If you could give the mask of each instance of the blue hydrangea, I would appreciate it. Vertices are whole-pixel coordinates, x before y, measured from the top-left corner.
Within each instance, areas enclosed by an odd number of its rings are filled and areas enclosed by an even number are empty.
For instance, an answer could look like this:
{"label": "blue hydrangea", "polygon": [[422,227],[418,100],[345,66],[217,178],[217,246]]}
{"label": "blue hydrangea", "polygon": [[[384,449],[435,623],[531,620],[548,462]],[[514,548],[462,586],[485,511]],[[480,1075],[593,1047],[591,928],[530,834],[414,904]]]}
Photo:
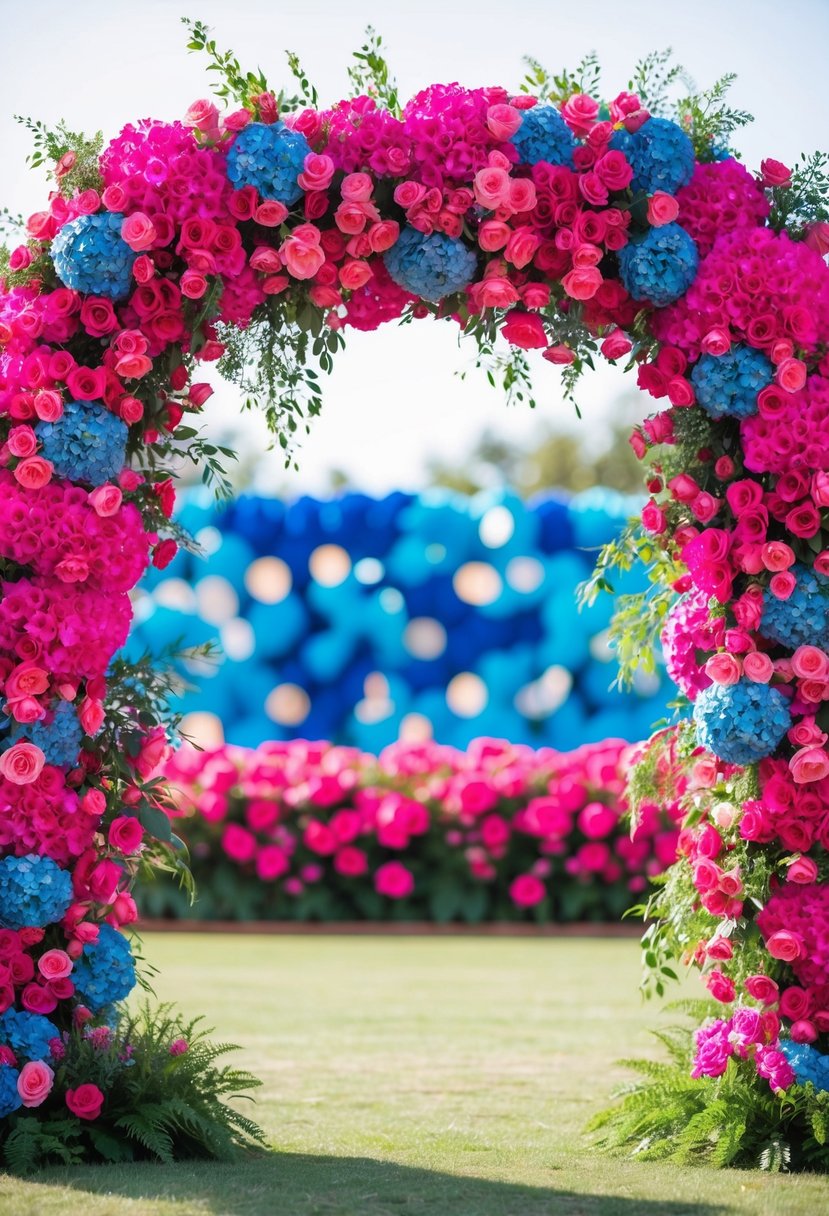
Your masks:
{"label": "blue hydrangea", "polygon": [[12,733],[12,740],[25,737],[45,754],[47,764],[63,767],[73,766],[77,760],[84,732],[79,722],[75,708],[68,702],[63,701],[58,704],[51,722],[39,721],[30,724],[18,725]]}
{"label": "blue hydrangea", "polygon": [[253,185],[262,199],[276,200],[290,207],[301,198],[303,191],[297,182],[298,175],[303,171],[305,158],[312,152],[310,146],[302,133],[290,129],[282,121],[273,124],[251,123],[240,132],[229,150],[227,161],[227,175],[236,188]]}
{"label": "blue hydrangea", "polygon": [[822,1054],[810,1044],[797,1043],[789,1040],[781,1040],[780,1048],[794,1071],[797,1083],[801,1085],[811,1082],[817,1090],[829,1090],[829,1055]]}
{"label": "blue hydrangea", "polygon": [[76,961],[72,976],[78,997],[94,1012],[123,999],[128,996],[136,982],[135,965],[128,938],[105,923],[100,925],[98,940],[85,946],[81,957]]}
{"label": "blue hydrangea", "polygon": [[699,693],[694,704],[693,716],[700,745],[729,764],[744,765],[757,762],[773,753],[791,725],[791,717],[786,697],[777,689],[768,685],[742,680],[731,686],[713,684]]}
{"label": "blue hydrangea", "polygon": [[796,564],[791,568],[796,580],[795,589],[789,598],[784,600],[778,599],[767,589],[764,594],[762,618],[760,624],[760,630],[765,637],[792,650],[807,644],[825,648],[829,647],[829,579],[804,565]]}
{"label": "blue hydrangea", "polygon": [[651,228],[643,240],[635,243],[631,242],[619,251],[620,277],[625,288],[634,299],[649,302],[658,307],[665,307],[680,298],[692,284],[696,276],[699,258],[696,243],[676,222],[659,227]]}
{"label": "blue hydrangea", "polygon": [[23,1104],[17,1089],[17,1083],[19,1076],[19,1070],[3,1063],[0,1067],[0,1119],[4,1118],[11,1114]]}
{"label": "blue hydrangea", "polygon": [[521,164],[533,165],[540,161],[573,167],[573,151],[576,146],[576,140],[560,113],[554,106],[539,105],[522,112],[522,123],[510,141],[517,150]]}
{"label": "blue hydrangea", "polygon": [[10,1046],[18,1060],[35,1060],[50,1059],[50,1041],[60,1037],[58,1029],[49,1019],[42,1015],[10,1008],[0,1015],[0,1041]]}
{"label": "blue hydrangea", "polygon": [[72,901],[72,885],[70,873],[62,869],[49,857],[30,854],[22,857],[7,856],[0,863],[0,926],[17,930],[24,927],[43,927],[61,920]]}
{"label": "blue hydrangea", "polygon": [[124,216],[118,213],[101,213],[92,215],[82,215],[64,225],[53,239],[51,254],[56,273],[65,286],[85,294],[92,294],[118,300],[128,295],[132,285],[132,270],[137,255],[122,238],[120,234]]}
{"label": "blue hydrangea", "polygon": [[41,423],[38,427],[38,436],[42,442],[42,455],[53,463],[58,476],[99,485],[116,477],[123,467],[126,459],[127,425],[112,413],[99,401],[70,401],[65,403],[62,416],[55,423]]}
{"label": "blue hydrangea", "polygon": [[422,299],[435,302],[466,287],[473,279],[477,266],[477,255],[459,240],[438,232],[428,236],[407,225],[403,230],[398,240],[384,255],[384,261],[390,277],[401,287]]}
{"label": "blue hydrangea", "polygon": [[770,360],[761,352],[742,343],[723,355],[703,354],[691,372],[691,380],[695,389],[697,401],[712,418],[718,419],[722,417],[747,418],[757,412],[757,394],[772,381],[774,372]]}
{"label": "blue hydrangea", "polygon": [[673,195],[690,181],[695,167],[695,156],[691,140],[678,124],[665,118],[651,117],[636,132],[618,131],[611,138],[611,147],[624,153],[632,167],[634,175],[631,186],[634,191],[652,194],[659,190]]}

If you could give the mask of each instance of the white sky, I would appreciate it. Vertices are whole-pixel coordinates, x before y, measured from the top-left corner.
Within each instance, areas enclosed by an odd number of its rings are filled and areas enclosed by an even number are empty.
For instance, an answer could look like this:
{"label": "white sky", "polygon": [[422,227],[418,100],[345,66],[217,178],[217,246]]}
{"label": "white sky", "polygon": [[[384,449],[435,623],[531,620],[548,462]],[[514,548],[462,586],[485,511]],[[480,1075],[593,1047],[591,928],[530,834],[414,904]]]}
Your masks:
{"label": "white sky", "polygon": [[[25,213],[42,208],[46,193],[44,177],[25,168],[29,137],[10,117],[17,111],[53,123],[62,117],[74,128],[114,135],[124,123],[146,116],[174,119],[209,89],[202,59],[187,52],[179,16],[185,11],[212,24],[219,47],[232,47],[243,65],[262,66],[274,88],[287,81],[283,48],[298,52],[324,103],[347,96],[346,59],[370,22],[382,33],[404,97],[432,82],[518,86],[525,52],[554,69],[575,65],[583,53],[595,48],[604,66],[604,92],[609,97],[626,85],[635,60],[649,51],[669,46],[701,85],[729,70],[739,73],[732,103],[755,114],[757,121],[738,138],[746,163],[753,169],[765,155],[792,162],[800,152],[829,146],[824,86],[829,29],[828,0],[698,0],[678,2],[525,0],[522,4],[420,0],[417,4],[318,0],[195,0],[131,0],[0,0],[0,142],[4,172],[2,205]],[[484,428],[530,442],[542,420],[565,427],[576,423],[557,391],[557,372],[536,358],[538,415],[524,409],[507,410],[498,395],[474,375],[463,384],[452,373],[469,362],[451,326],[428,322],[398,332],[393,326],[370,335],[353,333],[326,392],[325,411],[302,448],[301,472],[286,479],[278,453],[263,459],[259,488],[312,492],[324,491],[331,467],[345,469],[360,487],[375,492],[422,486],[428,456],[462,456]],[[585,382],[580,397],[590,435],[612,416],[620,384],[610,368]],[[238,398],[225,386],[210,403],[210,422],[214,431],[237,425]],[[244,446],[264,446],[258,427],[243,423]]]}

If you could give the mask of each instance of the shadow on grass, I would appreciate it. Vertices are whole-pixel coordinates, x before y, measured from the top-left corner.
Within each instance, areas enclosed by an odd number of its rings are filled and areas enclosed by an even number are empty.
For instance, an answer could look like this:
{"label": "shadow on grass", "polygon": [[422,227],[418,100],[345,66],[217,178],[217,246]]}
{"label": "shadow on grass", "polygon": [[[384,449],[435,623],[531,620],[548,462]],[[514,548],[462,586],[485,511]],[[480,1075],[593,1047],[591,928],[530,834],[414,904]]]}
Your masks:
{"label": "shadow on grass", "polygon": [[[444,1173],[370,1158],[278,1153],[267,1159],[234,1166],[193,1163],[171,1166],[92,1167],[81,1171],[47,1171],[38,1179],[41,1184],[61,1184],[78,1192],[78,1212],[84,1211],[82,1196],[106,1195],[144,1201],[148,1205],[165,1202],[176,1212],[223,1216],[727,1216],[730,1209],[705,1203],[578,1193],[551,1186],[534,1186]],[[142,1216],[152,1216],[153,1207],[141,1208]]]}

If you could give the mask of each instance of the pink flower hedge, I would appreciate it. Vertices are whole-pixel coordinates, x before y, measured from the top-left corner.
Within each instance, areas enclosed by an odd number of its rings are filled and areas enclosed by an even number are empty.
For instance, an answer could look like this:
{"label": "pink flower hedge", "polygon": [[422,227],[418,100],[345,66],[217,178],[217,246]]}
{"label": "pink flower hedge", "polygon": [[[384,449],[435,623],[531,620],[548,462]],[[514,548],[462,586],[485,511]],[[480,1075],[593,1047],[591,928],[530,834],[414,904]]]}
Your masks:
{"label": "pink flower hedge", "polygon": [[[438,744],[392,745],[376,757],[348,748],[303,741],[264,744],[256,751],[230,746],[203,752],[185,746],[169,760],[167,771],[181,816],[176,828],[189,844],[200,896],[191,915],[222,918],[329,919],[539,920],[614,919],[676,856],[676,822],[651,807],[630,837],[622,791],[630,746],[614,739],[563,754],[479,738],[464,752]],[[168,883],[143,892],[145,913],[187,914]]]}

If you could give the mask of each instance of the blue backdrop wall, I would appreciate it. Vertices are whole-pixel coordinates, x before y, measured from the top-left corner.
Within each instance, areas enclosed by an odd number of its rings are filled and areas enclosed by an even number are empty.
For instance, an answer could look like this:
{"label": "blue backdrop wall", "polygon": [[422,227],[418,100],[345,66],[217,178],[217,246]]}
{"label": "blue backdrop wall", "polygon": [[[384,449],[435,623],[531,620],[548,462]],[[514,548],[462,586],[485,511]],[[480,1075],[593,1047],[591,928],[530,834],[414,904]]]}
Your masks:
{"label": "blue backdrop wall", "polygon": [[[378,499],[352,492],[324,501],[303,497],[291,502],[242,496],[224,509],[196,493],[184,501],[177,518],[206,551],[202,558],[183,552],[166,571],[154,571],[137,603],[131,651],[158,650],[181,639],[188,647],[215,638],[223,656],[217,665],[183,664],[182,673],[196,688],[183,691],[174,706],[186,714],[211,715],[189,720],[197,732],[215,737],[220,719],[227,742],[253,746],[268,738],[326,738],[374,751],[402,735],[412,739],[429,736],[461,747],[481,733],[564,749],[608,736],[641,739],[665,713],[671,687],[662,675],[642,677],[632,693],[610,689],[615,670],[605,635],[613,609],[610,596],[579,613],[575,588],[591,571],[597,547],[615,535],[637,508],[637,501],[598,488],[570,498],[552,492],[526,503],[508,491],[486,492],[471,498],[437,488],[419,495],[397,493]],[[639,571],[628,576],[622,590],[636,590],[645,577]]]}

